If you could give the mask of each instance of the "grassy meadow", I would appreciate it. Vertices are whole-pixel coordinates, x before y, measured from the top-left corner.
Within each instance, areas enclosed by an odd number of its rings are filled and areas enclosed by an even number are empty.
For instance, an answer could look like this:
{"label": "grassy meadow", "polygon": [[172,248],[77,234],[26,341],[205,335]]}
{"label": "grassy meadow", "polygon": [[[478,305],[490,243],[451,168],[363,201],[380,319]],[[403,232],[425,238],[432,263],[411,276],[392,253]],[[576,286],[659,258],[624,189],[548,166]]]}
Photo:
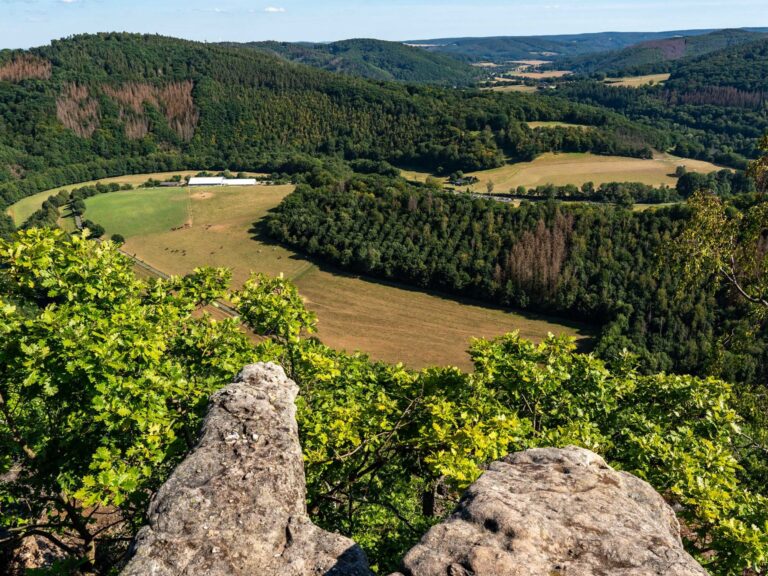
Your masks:
{"label": "grassy meadow", "polygon": [[188,176],[192,176],[200,172],[196,170],[170,172],[137,174],[106,178],[70,185],[60,187],[42,192],[25,198],[14,204],[8,208],[7,212],[13,219],[15,224],[19,226],[35,212],[48,197],[63,190],[67,191],[85,186],[94,185],[98,183],[107,184],[111,183],[126,184],[130,184],[134,186],[138,186],[150,179],[163,180],[167,179],[175,175]]}
{"label": "grassy meadow", "polygon": [[293,190],[292,186],[256,186],[243,188],[143,189],[100,195],[87,199],[85,217],[103,225],[107,234],[120,233],[126,237],[125,250],[159,269],[171,274],[184,274],[201,265],[226,266],[233,270],[234,284],[240,285],[253,270],[275,275],[282,274],[295,282],[310,308],[318,314],[320,339],[334,348],[363,351],[380,360],[403,363],[414,368],[437,364],[451,364],[469,368],[467,346],[471,337],[492,337],[518,329],[525,338],[539,340],[551,332],[587,337],[589,332],[582,326],[561,324],[557,320],[519,314],[485,305],[349,275],[320,267],[290,250],[254,235],[251,226]]}

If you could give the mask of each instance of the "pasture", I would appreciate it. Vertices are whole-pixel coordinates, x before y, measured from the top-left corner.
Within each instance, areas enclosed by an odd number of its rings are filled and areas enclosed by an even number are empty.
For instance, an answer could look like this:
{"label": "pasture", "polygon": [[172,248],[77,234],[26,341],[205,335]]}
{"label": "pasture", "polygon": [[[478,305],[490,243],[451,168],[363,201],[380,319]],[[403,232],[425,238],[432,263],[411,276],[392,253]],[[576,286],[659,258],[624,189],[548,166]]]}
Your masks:
{"label": "pasture", "polygon": [[557,320],[520,314],[470,301],[452,298],[323,269],[290,250],[253,235],[249,229],[293,190],[291,186],[257,186],[238,188],[144,189],[100,195],[87,199],[85,217],[104,225],[107,234],[120,233],[126,237],[125,251],[168,273],[183,274],[203,265],[230,267],[233,271],[233,283],[239,286],[254,270],[274,275],[282,274],[295,282],[310,308],[317,313],[319,320],[319,338],[333,348],[362,351],[377,359],[402,363],[415,368],[438,364],[449,364],[467,368],[470,364],[466,351],[471,337],[492,337],[518,329],[525,338],[539,340],[549,333],[565,333],[582,338],[589,336],[586,327],[560,324]]}
{"label": "pasture", "polygon": [[137,174],[106,178],[70,185],[64,186],[41,192],[18,201],[7,209],[7,213],[13,218],[15,224],[19,226],[34,213],[49,196],[56,194],[63,190],[67,191],[86,186],[94,185],[98,183],[107,184],[111,183],[128,184],[138,186],[150,179],[165,180],[175,175],[192,176],[200,172],[196,170]]}
{"label": "pasture", "polygon": [[[479,182],[468,187],[473,192],[486,192],[488,181],[494,182],[495,193],[505,193],[519,186],[528,188],[549,184],[560,185],[573,184],[579,186],[590,181],[597,185],[609,182],[639,182],[656,186],[664,184],[674,186],[677,180],[674,174],[677,166],[684,165],[688,171],[706,173],[722,169],[716,165],[703,161],[680,158],[667,154],[657,153],[653,159],[642,159],[612,156],[601,156],[588,153],[544,153],[533,161],[506,165],[498,168],[470,173],[468,175],[477,177]],[[422,181],[426,178],[425,173],[407,172],[403,176]]]}
{"label": "pasture", "polygon": [[667,73],[661,74],[653,74],[641,76],[614,78],[605,78],[604,83],[612,86],[637,88],[638,87],[654,84],[661,84],[665,82],[670,78],[671,74]]}

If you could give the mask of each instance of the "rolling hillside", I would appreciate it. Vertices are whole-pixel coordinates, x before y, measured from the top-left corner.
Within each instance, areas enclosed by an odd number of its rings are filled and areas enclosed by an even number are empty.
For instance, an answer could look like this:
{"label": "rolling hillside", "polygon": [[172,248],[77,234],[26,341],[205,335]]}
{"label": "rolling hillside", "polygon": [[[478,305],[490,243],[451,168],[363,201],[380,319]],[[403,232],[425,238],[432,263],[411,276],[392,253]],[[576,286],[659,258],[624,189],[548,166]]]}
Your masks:
{"label": "rolling hillside", "polygon": [[723,50],[682,63],[674,72],[668,84],[672,88],[689,92],[696,91],[704,87],[731,88],[745,93],[762,94],[761,99],[768,97],[768,36],[757,41]]}
{"label": "rolling hillside", "polygon": [[[642,42],[655,41],[683,36],[690,37],[709,34],[716,30],[686,30],[682,31],[648,32],[610,32],[568,35],[491,37],[485,38],[450,38],[409,41],[408,45],[421,46],[433,52],[441,52],[466,58],[471,61],[484,61],[503,62],[509,60],[537,58],[559,60],[590,54],[623,49]],[[756,31],[768,32],[768,29],[752,29]]]}
{"label": "rolling hillside", "polygon": [[[605,154],[639,155],[664,143],[664,136],[650,129],[637,129],[618,115],[553,98],[458,91],[433,87],[371,82],[297,64],[258,51],[204,44],[157,36],[109,33],[73,37],[27,51],[8,51],[0,53],[0,203],[9,204],[30,194],[67,184],[123,174],[195,168],[307,172],[319,164],[317,156],[381,161],[442,171],[488,169],[503,164],[506,155],[532,149],[525,144],[534,136],[520,128],[526,120],[567,121],[592,125],[598,129],[567,144],[574,151],[598,150]],[[560,149],[564,141],[536,142],[536,151]]]}
{"label": "rolling hillside", "polygon": [[288,60],[331,71],[375,80],[448,85],[469,85],[477,79],[479,71],[467,64],[448,55],[426,51],[399,43],[370,39],[352,39],[333,43],[321,44],[279,42],[258,42],[243,44],[227,44],[234,47],[242,46],[277,55]]}
{"label": "rolling hillside", "polygon": [[644,74],[669,71],[673,68],[673,63],[699,57],[731,47],[744,45],[768,37],[765,33],[737,29],[733,30],[723,30],[701,35],[683,36],[645,41],[621,50],[582,56],[566,60],[558,65],[582,73],[603,72],[610,76],[630,74]]}

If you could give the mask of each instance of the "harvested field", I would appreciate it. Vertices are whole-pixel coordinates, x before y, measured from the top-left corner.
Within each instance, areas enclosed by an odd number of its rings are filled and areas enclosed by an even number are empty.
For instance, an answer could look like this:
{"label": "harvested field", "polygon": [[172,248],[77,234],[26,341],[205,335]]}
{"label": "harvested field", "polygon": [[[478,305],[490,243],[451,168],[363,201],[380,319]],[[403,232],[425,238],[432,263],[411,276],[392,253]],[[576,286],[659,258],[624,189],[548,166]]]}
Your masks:
{"label": "harvested field", "polygon": [[[256,187],[196,189],[193,197],[188,197],[185,189],[145,189],[101,195],[88,199],[86,217],[104,225],[107,234],[120,233],[128,239],[123,249],[166,273],[182,274],[202,265],[232,267],[234,284],[239,285],[255,270],[274,275],[282,274],[296,283],[311,309],[319,315],[319,338],[334,348],[363,351],[378,359],[403,363],[414,368],[438,364],[449,364],[470,367],[466,350],[471,337],[491,337],[518,329],[525,338],[540,340],[549,332],[572,334],[583,338],[589,335],[587,328],[547,318],[524,315],[471,302],[357,277],[322,268],[288,249],[261,238],[254,239],[250,227],[293,190],[291,186],[254,186]],[[187,197],[193,225],[184,229]]]}
{"label": "harvested field", "polygon": [[[475,172],[467,175],[477,177],[479,182],[468,187],[474,192],[486,192],[486,185],[491,180],[494,184],[496,193],[508,192],[512,189],[522,185],[528,188],[548,184],[562,185],[573,184],[578,186],[590,181],[597,185],[608,182],[639,182],[657,186],[663,184],[674,186],[677,180],[674,174],[677,166],[684,165],[688,171],[704,173],[720,170],[719,166],[703,161],[680,158],[667,154],[658,154],[651,160],[612,156],[600,156],[587,153],[546,153],[532,161],[507,165],[494,169]],[[426,174],[417,172],[403,173],[411,179],[422,180],[426,178]]]}
{"label": "harvested field", "polygon": [[498,84],[487,89],[498,92],[515,92],[530,93],[534,93],[539,89],[535,86],[530,86],[522,84]]}
{"label": "harvested field", "polygon": [[533,122],[527,122],[528,126],[533,129],[542,128],[552,128],[556,127],[577,128],[588,129],[593,127],[581,124],[574,124],[565,122],[551,121],[535,121]]}
{"label": "harvested field", "polygon": [[655,74],[631,77],[613,78],[607,78],[603,81],[608,85],[620,87],[632,87],[634,88],[651,84],[660,84],[665,82],[672,76],[668,73],[662,74]]}

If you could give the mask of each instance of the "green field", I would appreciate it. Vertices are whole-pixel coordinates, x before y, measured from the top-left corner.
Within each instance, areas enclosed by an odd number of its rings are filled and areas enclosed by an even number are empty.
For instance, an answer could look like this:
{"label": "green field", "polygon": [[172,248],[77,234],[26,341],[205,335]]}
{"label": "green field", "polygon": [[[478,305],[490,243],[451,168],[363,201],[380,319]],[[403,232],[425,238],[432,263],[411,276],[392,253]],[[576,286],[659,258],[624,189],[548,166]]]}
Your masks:
{"label": "green field", "polygon": [[[549,184],[560,185],[573,184],[579,186],[590,181],[597,185],[609,182],[639,182],[656,186],[664,184],[674,186],[678,180],[674,174],[677,166],[684,165],[688,171],[704,173],[720,170],[722,168],[704,161],[680,158],[667,154],[656,154],[653,159],[642,159],[613,156],[603,156],[586,153],[545,153],[532,161],[506,165],[494,169],[475,172],[467,174],[478,178],[480,182],[468,187],[475,192],[487,192],[487,182],[493,182],[495,193],[506,193],[521,185],[528,188]],[[429,175],[423,172],[403,171],[402,175],[409,179],[423,181]]]}
{"label": "green field", "polygon": [[102,179],[59,187],[54,189],[41,192],[32,196],[27,197],[14,204],[8,208],[7,212],[13,219],[15,224],[19,226],[35,212],[40,208],[42,203],[50,196],[64,190],[68,191],[77,188],[85,186],[94,185],[98,183],[106,184],[110,183],[129,184],[136,186],[140,185],[150,179],[160,180],[164,180],[176,175],[184,176],[197,174],[200,171],[184,171],[153,173],[135,174]]}
{"label": "green field", "polygon": [[100,224],[112,233],[127,235],[144,235],[163,232],[184,225],[187,217],[187,210],[190,202],[187,188],[141,188],[130,191],[122,191],[94,196],[86,201],[87,211],[84,217]]}
{"label": "green field", "polygon": [[202,265],[222,266],[232,268],[235,284],[241,284],[253,270],[275,275],[282,274],[295,282],[310,307],[319,316],[319,337],[333,348],[363,351],[378,359],[405,364],[415,368],[437,364],[470,365],[466,350],[471,337],[492,337],[518,329],[524,337],[539,340],[549,332],[588,337],[590,332],[583,326],[562,324],[553,319],[524,315],[472,302],[370,280],[321,268],[292,251],[263,239],[255,239],[251,227],[292,190],[292,186],[257,186],[238,188],[192,189],[187,197],[187,189],[145,189],[101,195],[87,199],[85,217],[103,225],[107,234],[120,233],[127,239],[124,249],[159,269],[174,274],[182,274]]}

